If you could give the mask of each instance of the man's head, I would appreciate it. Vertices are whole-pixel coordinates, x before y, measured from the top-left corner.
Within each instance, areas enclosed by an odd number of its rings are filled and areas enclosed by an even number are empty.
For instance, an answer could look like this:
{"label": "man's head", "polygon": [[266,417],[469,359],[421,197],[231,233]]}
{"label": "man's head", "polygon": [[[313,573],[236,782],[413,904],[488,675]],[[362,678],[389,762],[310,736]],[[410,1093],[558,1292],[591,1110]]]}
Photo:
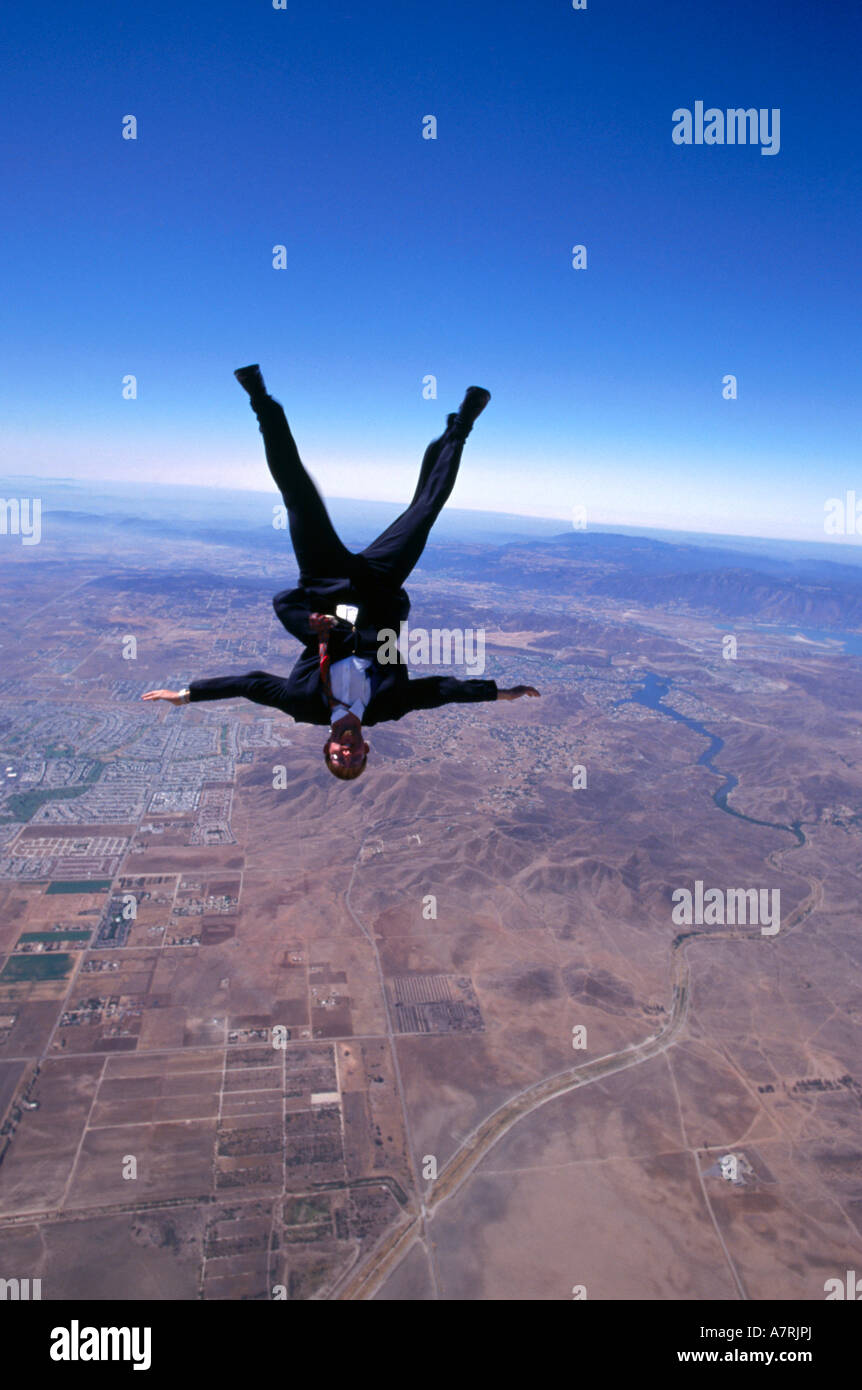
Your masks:
{"label": "man's head", "polygon": [[364,770],[370,748],[368,742],[363,739],[361,722],[353,715],[349,715],[332,726],[330,736],[323,748],[325,760],[330,771],[341,780],[352,780],[360,776]]}

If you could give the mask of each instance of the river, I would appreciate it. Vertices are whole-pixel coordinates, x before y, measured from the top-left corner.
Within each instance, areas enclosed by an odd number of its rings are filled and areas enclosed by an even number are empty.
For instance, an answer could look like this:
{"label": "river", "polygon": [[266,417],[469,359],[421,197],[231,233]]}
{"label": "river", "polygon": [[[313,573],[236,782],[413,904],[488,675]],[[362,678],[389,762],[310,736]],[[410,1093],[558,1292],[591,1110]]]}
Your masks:
{"label": "river", "polygon": [[708,746],[697,760],[697,765],[702,765],[721,779],[721,785],[713,792],[713,800],[719,809],[736,818],[752,824],[785,832],[794,835],[799,845],[805,845],[805,838],[799,821],[788,824],[765,821],[744,814],[728,804],[728,798],[738,785],[738,778],[732,773],[724,772],[715,766],[714,760],[724,748],[724,740],[709,731],[704,725],[663,703],[671,688],[672,680],[651,672],[646,675],[644,683],[629,698],[618,703],[633,702],[655,711],[689,728],[707,740]]}

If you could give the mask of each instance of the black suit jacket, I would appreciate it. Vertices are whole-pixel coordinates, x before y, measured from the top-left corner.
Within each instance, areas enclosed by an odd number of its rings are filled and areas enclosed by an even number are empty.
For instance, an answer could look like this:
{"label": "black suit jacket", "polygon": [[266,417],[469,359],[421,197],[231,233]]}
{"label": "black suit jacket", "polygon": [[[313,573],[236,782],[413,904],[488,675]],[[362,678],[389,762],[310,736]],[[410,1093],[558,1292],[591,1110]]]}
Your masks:
{"label": "black suit jacket", "polygon": [[191,702],[240,697],[281,710],[298,722],[329,726],[331,714],[320,680],[318,638],[308,625],[311,612],[334,613],[337,604],[355,605],[359,610],[354,628],[342,623],[330,634],[329,651],[332,663],[352,653],[372,659],[370,672],[372,692],[362,723],[369,726],[403,717],[413,710],[436,708],[449,703],[497,700],[497,687],[494,680],[429,677],[410,680],[406,664],[381,664],[377,657],[382,629],[393,629],[397,636],[400,622],[406,620],[411,605],[404,589],[395,591],[380,584],[370,572],[362,568],[350,579],[308,579],[300,587],[277,594],[272,605],[283,624],[303,645],[302,653],[287,678],[258,670],[239,675],[191,681],[189,688]]}

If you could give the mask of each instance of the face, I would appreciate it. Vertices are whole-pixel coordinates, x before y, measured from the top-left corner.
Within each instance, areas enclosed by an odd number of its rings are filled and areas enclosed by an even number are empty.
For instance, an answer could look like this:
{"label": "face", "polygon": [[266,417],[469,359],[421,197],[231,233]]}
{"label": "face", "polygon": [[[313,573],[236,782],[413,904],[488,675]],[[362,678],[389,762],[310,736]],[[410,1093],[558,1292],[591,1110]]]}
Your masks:
{"label": "face", "polygon": [[348,726],[340,731],[337,739],[332,737],[324,747],[324,752],[328,754],[329,763],[336,767],[353,769],[359,767],[365,760],[371,747],[362,737],[361,727],[353,728]]}

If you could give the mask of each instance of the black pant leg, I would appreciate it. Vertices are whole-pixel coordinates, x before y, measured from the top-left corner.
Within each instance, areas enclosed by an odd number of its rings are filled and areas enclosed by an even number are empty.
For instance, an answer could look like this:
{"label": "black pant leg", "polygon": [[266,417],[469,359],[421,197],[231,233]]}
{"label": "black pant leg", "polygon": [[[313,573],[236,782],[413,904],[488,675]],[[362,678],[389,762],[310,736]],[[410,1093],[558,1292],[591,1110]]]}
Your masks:
{"label": "black pant leg", "polygon": [[270,397],[266,396],[252,401],[263,438],[267,462],[274,481],[281,492],[287,512],[291,538],[301,576],[340,576],[350,574],[351,554],[337,535],[320,494],[302,463],[282,406]]}
{"label": "black pant leg", "polygon": [[440,451],[443,440],[443,436],[431,442],[424,454],[415,491],[408,508],[418,501],[427,486],[430,475]]}
{"label": "black pant leg", "polygon": [[456,482],[464,441],[450,426],[440,438],[430,444],[424,456],[418,485],[412,501],[405,511],[361,554],[378,576],[393,587],[401,587],[421,556],[433,524],[449,497]]}

